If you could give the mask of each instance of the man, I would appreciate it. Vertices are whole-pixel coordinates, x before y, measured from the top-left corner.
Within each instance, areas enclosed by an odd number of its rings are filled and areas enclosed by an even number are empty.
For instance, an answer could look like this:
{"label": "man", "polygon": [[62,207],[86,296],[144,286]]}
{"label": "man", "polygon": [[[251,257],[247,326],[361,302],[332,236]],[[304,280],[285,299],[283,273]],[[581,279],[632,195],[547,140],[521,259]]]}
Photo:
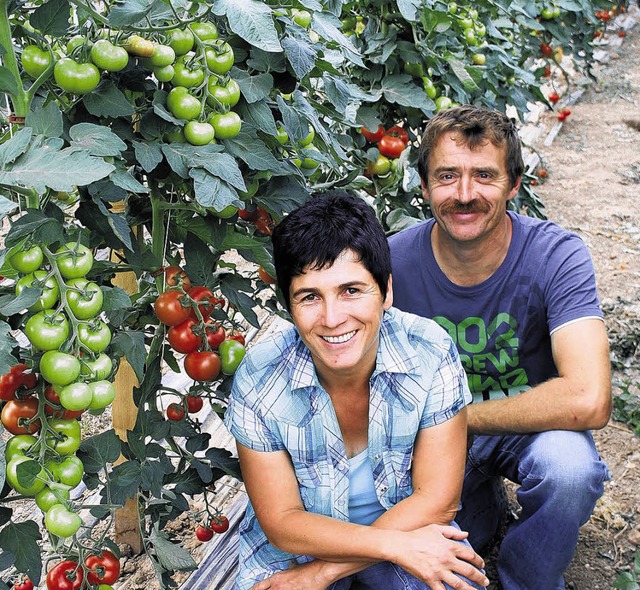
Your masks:
{"label": "man", "polygon": [[432,321],[392,309],[390,247],[372,208],[355,196],[333,193],[317,196],[287,216],[273,231],[274,261],[279,285],[294,325],[251,346],[235,377],[225,421],[237,441],[239,459],[250,503],[240,530],[240,566],[235,588],[242,590],[349,590],[440,590],[453,587],[465,590],[487,585],[481,561],[453,520],[459,503],[466,453],[466,404],[470,399],[466,378],[451,339]]}
{"label": "man", "polygon": [[517,195],[524,169],[520,141],[514,124],[501,113],[476,106],[463,106],[439,112],[427,125],[420,149],[418,164],[424,198],[429,202],[434,217],[390,238],[395,304],[402,310],[432,318],[446,329],[457,345],[474,399],[468,410],[468,432],[475,437],[468,453],[461,509],[456,519],[475,548],[482,548],[498,530],[501,513],[499,493],[503,476],[521,485],[517,493],[522,512],[502,541],[497,562],[498,574],[504,590],[556,590],[565,588],[563,575],[575,552],[579,527],[587,521],[609,475],[597,452],[589,430],[605,427],[611,411],[610,372],[607,340],[589,253],[580,238],[549,222],[532,219],[507,210],[509,201]]}

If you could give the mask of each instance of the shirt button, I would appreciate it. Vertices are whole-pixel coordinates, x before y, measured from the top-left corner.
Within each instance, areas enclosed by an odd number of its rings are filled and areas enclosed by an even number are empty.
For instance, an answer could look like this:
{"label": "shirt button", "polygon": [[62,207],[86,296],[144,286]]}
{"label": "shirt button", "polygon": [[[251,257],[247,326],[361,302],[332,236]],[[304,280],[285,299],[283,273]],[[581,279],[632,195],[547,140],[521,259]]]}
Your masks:
{"label": "shirt button", "polygon": [[383,486],[380,488],[382,492],[386,492],[388,489],[388,487],[387,486]]}
{"label": "shirt button", "polygon": [[343,506],[345,503],[346,502],[342,499],[340,500],[338,500],[338,505]]}
{"label": "shirt button", "polygon": [[378,454],[377,453],[374,457],[375,460],[378,461],[380,460],[380,455]]}

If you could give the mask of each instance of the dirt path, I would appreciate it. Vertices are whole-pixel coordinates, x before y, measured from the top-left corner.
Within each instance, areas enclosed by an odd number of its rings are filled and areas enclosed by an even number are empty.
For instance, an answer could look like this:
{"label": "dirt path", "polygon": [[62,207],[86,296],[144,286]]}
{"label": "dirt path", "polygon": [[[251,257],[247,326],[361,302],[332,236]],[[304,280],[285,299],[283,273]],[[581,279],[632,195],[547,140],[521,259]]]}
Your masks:
{"label": "dirt path", "polygon": [[[554,113],[545,113],[540,120],[546,130],[535,144],[549,177],[536,188],[544,203],[547,217],[580,234],[589,247],[593,257],[612,347],[612,360],[615,366],[614,383],[629,381],[637,394],[640,381],[640,25],[627,32],[621,47],[607,50],[609,60],[597,71],[597,80],[571,108],[572,113],[550,145],[544,144],[557,121]],[[611,590],[620,569],[632,564],[636,550],[640,548],[640,439],[621,423],[613,421],[603,430],[596,433],[598,448],[610,467],[612,478],[590,522],[582,529],[577,553],[567,575],[567,587],[577,590]],[[620,394],[620,388],[614,385],[614,394]]]}

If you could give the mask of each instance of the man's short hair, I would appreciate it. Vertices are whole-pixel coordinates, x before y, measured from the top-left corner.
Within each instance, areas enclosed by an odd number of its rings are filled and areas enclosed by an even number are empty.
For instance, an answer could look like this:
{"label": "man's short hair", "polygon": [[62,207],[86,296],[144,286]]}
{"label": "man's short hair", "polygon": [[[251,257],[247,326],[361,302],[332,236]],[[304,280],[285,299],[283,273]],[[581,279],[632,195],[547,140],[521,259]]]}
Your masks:
{"label": "man's short hair", "polygon": [[506,166],[511,186],[515,186],[525,170],[522,155],[522,145],[514,122],[504,114],[496,110],[474,105],[464,105],[439,111],[427,124],[420,146],[418,160],[418,172],[424,184],[428,186],[428,166],[430,154],[443,134],[450,132],[460,135],[462,141],[469,149],[473,150],[486,143],[490,142],[498,147],[505,147]]}
{"label": "man's short hair", "polygon": [[313,195],[311,199],[285,217],[274,229],[272,237],[274,260],[278,285],[282,292],[286,306],[290,309],[289,289],[293,278],[309,270],[318,270],[332,265],[345,250],[350,250],[358,254],[359,260],[375,279],[384,298],[387,293],[388,280],[391,273],[390,252],[384,230],[376,216],[374,209],[360,198],[338,190]]}

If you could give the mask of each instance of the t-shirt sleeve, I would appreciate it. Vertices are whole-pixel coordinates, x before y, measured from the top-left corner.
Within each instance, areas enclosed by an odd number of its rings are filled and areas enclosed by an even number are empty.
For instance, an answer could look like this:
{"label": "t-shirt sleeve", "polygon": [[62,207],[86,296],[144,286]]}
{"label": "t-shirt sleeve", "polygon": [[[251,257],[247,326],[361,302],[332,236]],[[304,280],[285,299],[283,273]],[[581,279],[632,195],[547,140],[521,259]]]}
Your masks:
{"label": "t-shirt sleeve", "polygon": [[433,377],[424,410],[421,418],[420,429],[434,426],[453,418],[463,407],[471,402],[472,398],[468,385],[466,374],[462,366],[454,343],[448,337],[443,341],[448,343],[448,350],[444,355]]}
{"label": "t-shirt sleeve", "polygon": [[228,430],[240,444],[257,451],[270,452],[281,450],[285,448],[279,436],[277,429],[272,427],[265,415],[260,403],[261,396],[255,395],[262,390],[265,383],[261,383],[260,373],[254,378],[251,372],[251,358],[246,358],[241,365],[235,375],[230,397],[230,401],[225,413],[224,423]]}
{"label": "t-shirt sleeve", "polygon": [[548,327],[550,333],[562,326],[575,320],[591,317],[599,318],[603,317],[597,292],[594,267],[587,247],[579,237],[574,234],[570,234],[554,248],[546,265],[546,271],[548,275],[546,283],[546,291]]}

